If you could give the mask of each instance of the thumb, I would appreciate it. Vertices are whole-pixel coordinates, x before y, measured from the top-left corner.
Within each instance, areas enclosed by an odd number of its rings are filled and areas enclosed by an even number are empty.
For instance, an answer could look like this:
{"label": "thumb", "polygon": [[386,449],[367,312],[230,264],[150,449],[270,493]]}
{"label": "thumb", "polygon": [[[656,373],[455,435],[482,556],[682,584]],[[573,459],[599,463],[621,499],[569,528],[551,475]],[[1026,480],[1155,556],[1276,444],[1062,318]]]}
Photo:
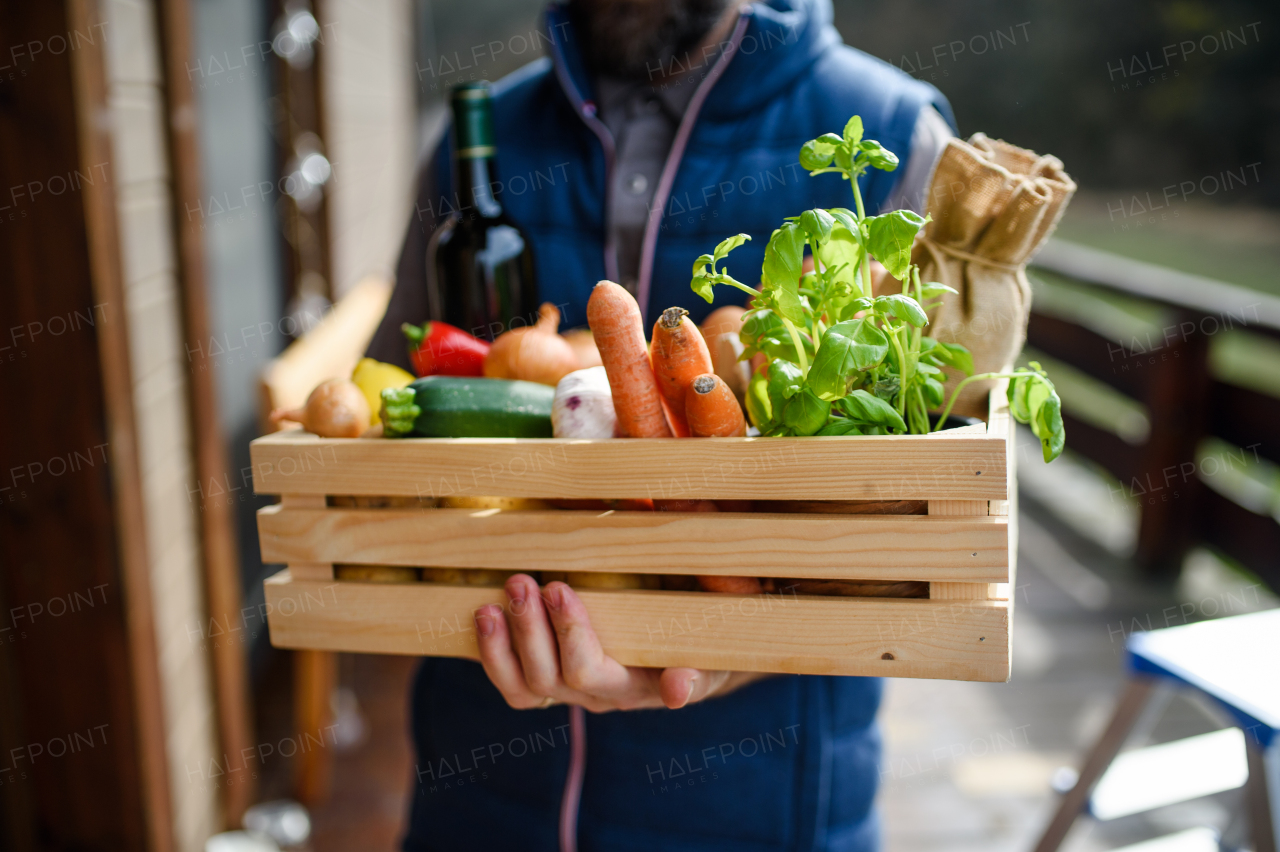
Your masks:
{"label": "thumb", "polygon": [[700,670],[692,668],[667,668],[662,672],[659,683],[659,692],[664,705],[670,709],[677,709],[700,701],[711,696],[722,686],[729,676],[729,672]]}

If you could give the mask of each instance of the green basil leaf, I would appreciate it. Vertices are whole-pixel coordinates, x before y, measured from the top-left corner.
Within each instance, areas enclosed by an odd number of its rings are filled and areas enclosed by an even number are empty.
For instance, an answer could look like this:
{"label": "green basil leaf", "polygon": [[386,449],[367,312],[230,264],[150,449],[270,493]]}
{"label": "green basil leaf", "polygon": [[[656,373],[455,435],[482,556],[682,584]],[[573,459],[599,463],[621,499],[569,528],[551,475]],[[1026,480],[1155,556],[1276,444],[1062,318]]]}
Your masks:
{"label": "green basil leaf", "polygon": [[831,162],[837,146],[824,138],[819,138],[805,143],[800,150],[799,160],[802,168],[811,171],[827,167]]}
{"label": "green basil leaf", "polygon": [[943,371],[933,364],[921,360],[916,363],[916,371],[921,374],[934,378],[946,377]]}
{"label": "green basil leaf", "polygon": [[835,220],[827,211],[819,208],[805,211],[799,218],[800,226],[808,236],[812,244],[827,240],[831,235]]}
{"label": "green basil leaf", "polygon": [[936,282],[923,282],[921,288],[921,294],[924,299],[929,299],[941,296],[945,293],[958,294],[958,291],[946,285]]}
{"label": "green basil leaf", "polygon": [[942,361],[957,368],[967,376],[973,375],[975,368],[972,355],[967,348],[959,344],[944,342],[940,342],[935,352]]}
{"label": "green basil leaf", "polygon": [[853,165],[852,156],[850,150],[842,145],[835,150],[833,159],[836,166],[847,173],[853,171]]}
{"label": "green basil leaf", "polygon": [[927,315],[914,298],[901,294],[893,294],[888,296],[876,297],[875,302],[875,308],[883,313],[888,313],[916,327],[922,327],[928,323]]}
{"label": "green basil leaf", "polygon": [[1061,415],[1061,402],[1055,390],[1050,386],[1048,396],[1042,401],[1031,424],[1033,431],[1041,441],[1043,456],[1046,463],[1054,460],[1061,454],[1065,445],[1065,430]]}
{"label": "green basil leaf", "polygon": [[708,303],[712,303],[714,299],[714,283],[713,279],[704,273],[696,272],[691,280],[691,289]]}
{"label": "green basil leaf", "polygon": [[1007,393],[1011,415],[1019,422],[1029,424],[1031,417],[1027,404],[1027,394],[1030,377],[1023,376],[1011,379]]}
{"label": "green basil leaf", "polygon": [[851,146],[858,146],[862,138],[863,132],[863,123],[861,117],[856,115],[849,119],[843,131],[843,141]]}
{"label": "green basil leaf", "polygon": [[1053,387],[1048,381],[1037,376],[1028,379],[1028,386],[1026,394],[1026,406],[1029,416],[1029,421],[1033,426],[1036,421],[1041,407],[1051,396],[1056,394]]}
{"label": "green basil leaf", "polygon": [[803,230],[794,223],[788,222],[774,232],[766,248],[762,271],[762,277],[766,294],[773,299],[774,305],[780,314],[798,325],[804,324],[804,311],[799,299],[798,288],[802,270],[805,236]]}
{"label": "green basil leaf", "polygon": [[837,323],[827,330],[810,369],[808,380],[813,391],[824,400],[841,399],[847,392],[848,379],[853,373],[870,371],[884,360],[889,348],[887,336],[870,321],[864,318]]}
{"label": "green basil leaf", "polygon": [[838,418],[829,420],[828,424],[815,434],[818,436],[832,436],[855,435],[862,434],[861,425],[847,418]]}
{"label": "green basil leaf", "polygon": [[788,285],[796,288],[802,273],[804,241],[804,231],[796,223],[787,222],[773,232],[766,248],[762,272],[762,277],[766,289]]}
{"label": "green basil leaf", "polygon": [[878,398],[890,403],[898,393],[900,389],[900,379],[896,374],[887,376],[878,380],[875,384],[872,389],[873,394]]}
{"label": "green basil leaf", "polygon": [[862,140],[857,147],[866,157],[872,166],[887,172],[895,170],[899,162],[898,157],[893,153],[884,148],[875,140]]}
{"label": "green basil leaf", "polygon": [[905,278],[910,262],[912,246],[916,235],[920,228],[925,222],[924,218],[909,210],[897,210],[867,220],[869,233],[868,248],[872,256],[881,262],[892,276],[900,280]]}
{"label": "green basil leaf", "polygon": [[[783,422],[793,430],[796,435],[806,436],[815,434],[826,425],[829,417],[831,405],[815,396],[811,390],[804,389],[787,401],[783,410]],[[773,364],[769,369],[772,375]]]}
{"label": "green basil leaf", "polygon": [[929,408],[938,408],[942,406],[945,397],[943,384],[934,377],[930,376],[925,379],[924,388],[924,394],[926,402]]}
{"label": "green basil leaf", "polygon": [[715,247],[713,259],[709,262],[714,263],[726,257],[729,252],[750,240],[750,236],[744,233],[740,233],[722,241]]}
{"label": "green basil leaf", "polygon": [[747,412],[753,425],[764,432],[764,425],[772,418],[772,406],[768,395],[767,386],[768,382],[767,377],[759,373],[753,373],[749,381],[745,400]]}
{"label": "green basil leaf", "polygon": [[804,383],[804,376],[798,366],[788,361],[776,360],[769,363],[768,376],[768,389],[771,400],[790,399],[800,391]]}
{"label": "green basil leaf", "polygon": [[841,283],[850,291],[850,295],[862,296],[862,288],[858,278],[858,270],[863,260],[863,250],[855,234],[842,224],[837,224],[832,228],[826,240],[818,245],[815,255],[825,270],[829,271],[830,280]]}
{"label": "green basil leaf", "polygon": [[857,216],[853,212],[845,208],[831,208],[828,211],[836,221],[843,225],[856,236],[858,235]]}
{"label": "green basil leaf", "polygon": [[893,430],[906,431],[906,425],[899,412],[884,400],[859,388],[838,402],[838,407],[850,418],[856,421],[875,425]]}

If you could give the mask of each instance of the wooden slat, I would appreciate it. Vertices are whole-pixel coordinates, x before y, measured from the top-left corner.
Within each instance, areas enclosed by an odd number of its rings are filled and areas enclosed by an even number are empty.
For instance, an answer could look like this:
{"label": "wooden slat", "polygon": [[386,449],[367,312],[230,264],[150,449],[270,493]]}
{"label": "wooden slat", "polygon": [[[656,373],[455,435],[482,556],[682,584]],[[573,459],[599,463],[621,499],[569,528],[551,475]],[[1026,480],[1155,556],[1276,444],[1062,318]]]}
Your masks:
{"label": "wooden slat", "polygon": [[934,582],[930,582],[929,599],[934,600],[992,600],[997,598],[996,583]]}
{"label": "wooden slat", "polygon": [[1142,354],[1131,353],[1124,345],[1112,341],[1093,331],[1059,317],[1051,316],[1033,311],[1028,319],[1027,342],[1032,347],[1072,365],[1086,374],[1135,399],[1144,398],[1149,370]]}
{"label": "wooden slat", "polygon": [[296,510],[274,505],[259,511],[259,537],[265,563],[351,563],[470,568],[786,576],[818,579],[953,580],[976,582],[1007,582],[1007,519],[991,517],[937,518],[914,515],[797,515],[793,514],[543,511],[356,509]]}
{"label": "wooden slat", "polygon": [[[780,595],[741,596],[683,592],[579,590],[606,652],[623,664],[656,667],[679,665],[726,670],[1003,681],[1009,676],[1007,601],[856,600]],[[272,641],[276,646],[373,653],[421,654],[476,658],[472,613],[481,605],[504,602],[502,589],[428,584],[383,584],[295,581],[285,571],[265,581]]]}
{"label": "wooden slat", "polygon": [[1280,298],[1255,290],[1153,264],[1054,238],[1047,241],[1036,255],[1035,265],[1059,274],[1142,298],[1217,315],[1238,318],[1237,323],[1280,330]]}
{"label": "wooden slat", "polygon": [[1251,390],[1222,382],[1213,382],[1210,389],[1210,399],[1207,406],[1210,433],[1240,448],[1250,448],[1250,458],[1253,452],[1280,465],[1280,430],[1275,429],[1280,420],[1280,399]]}
{"label": "wooden slat", "polygon": [[[948,582],[930,581],[929,598],[935,600],[979,600],[994,599],[996,595],[996,583]],[[929,516],[988,516],[988,501],[961,500],[929,500],[928,505]],[[992,428],[999,428],[1000,424],[992,422]],[[1007,546],[1007,526],[1005,541]],[[1007,582],[1007,577],[999,582]]]}
{"label": "wooden slat", "polygon": [[928,500],[928,515],[933,516],[988,516],[988,501],[972,500]]}
{"label": "wooden slat", "polygon": [[1080,420],[1064,411],[1062,417],[1066,434],[1067,447],[1100,465],[1128,487],[1140,471],[1141,449],[1125,442],[1116,435]]}
{"label": "wooden slat", "polygon": [[1280,565],[1275,557],[1280,551],[1280,526],[1274,518],[1252,512],[1208,487],[1202,487],[1197,494],[1197,507],[1201,514],[1201,531],[1206,543],[1218,549],[1256,574],[1275,592],[1280,593]]}
{"label": "wooden slat", "polygon": [[334,580],[334,568],[332,563],[321,563],[289,562],[288,569],[293,578],[303,580]]}
{"label": "wooden slat", "polygon": [[550,498],[811,499],[820,494],[825,499],[1006,499],[1006,440],[989,436],[893,436],[780,438],[668,439],[579,441],[556,439],[325,439],[293,431],[259,438],[252,445],[255,490],[260,493],[305,493],[434,497],[467,495]]}

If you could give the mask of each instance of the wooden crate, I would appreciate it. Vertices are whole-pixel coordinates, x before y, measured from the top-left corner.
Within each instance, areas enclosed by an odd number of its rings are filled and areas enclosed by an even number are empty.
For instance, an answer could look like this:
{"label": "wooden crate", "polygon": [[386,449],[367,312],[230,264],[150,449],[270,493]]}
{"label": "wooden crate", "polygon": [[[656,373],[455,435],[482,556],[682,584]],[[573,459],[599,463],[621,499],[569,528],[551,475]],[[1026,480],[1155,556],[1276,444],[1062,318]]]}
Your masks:
{"label": "wooden crate", "polygon": [[[929,598],[830,597],[781,593],[739,595],[668,591],[580,589],[606,652],[625,664],[775,672],[1005,681],[1009,674],[1016,513],[1009,511],[1013,492],[1013,428],[1001,389],[994,393],[989,423],[927,436],[725,439],[568,440],[556,439],[323,439],[294,430],[260,438],[251,447],[256,492],[282,495],[282,502],[258,512],[262,560],[289,566],[265,582],[271,640],[278,647],[476,658],[472,614],[480,605],[505,602],[501,588],[418,582],[387,584],[335,580],[334,563],[423,567],[759,576],[929,582]],[[606,512],[574,510],[512,511],[436,508],[354,508],[333,506],[332,494],[397,497],[494,496],[538,498],[604,498],[928,501],[928,515]]]}

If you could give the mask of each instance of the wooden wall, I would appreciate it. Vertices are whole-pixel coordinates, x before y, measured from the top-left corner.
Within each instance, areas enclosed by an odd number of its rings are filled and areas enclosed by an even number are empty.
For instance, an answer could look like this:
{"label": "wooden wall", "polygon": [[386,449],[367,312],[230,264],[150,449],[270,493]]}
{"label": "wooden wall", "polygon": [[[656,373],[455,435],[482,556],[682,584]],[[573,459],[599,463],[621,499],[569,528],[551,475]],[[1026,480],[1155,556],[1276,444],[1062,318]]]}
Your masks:
{"label": "wooden wall", "polygon": [[0,749],[0,849],[198,850],[223,825],[218,805],[225,791],[210,762],[222,760],[211,680],[193,454],[188,365],[172,214],[166,112],[155,5],[143,0],[72,0],[34,3],[0,0],[0,44],[22,48],[0,58],[0,367]]}

